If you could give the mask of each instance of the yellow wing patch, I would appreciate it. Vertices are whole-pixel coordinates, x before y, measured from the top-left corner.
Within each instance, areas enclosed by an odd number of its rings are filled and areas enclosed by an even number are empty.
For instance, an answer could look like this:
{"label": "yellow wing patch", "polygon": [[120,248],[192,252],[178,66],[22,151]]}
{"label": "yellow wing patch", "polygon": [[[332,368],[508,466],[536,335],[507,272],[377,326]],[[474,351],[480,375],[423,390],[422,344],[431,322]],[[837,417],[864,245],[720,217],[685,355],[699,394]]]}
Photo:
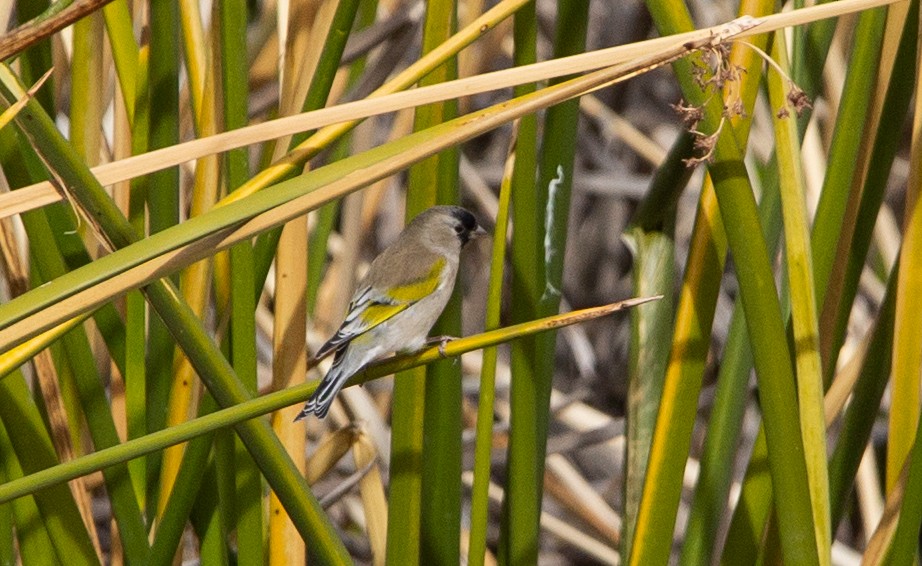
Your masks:
{"label": "yellow wing patch", "polygon": [[360,318],[365,328],[370,329],[386,321],[400,312],[408,308],[409,304],[399,304],[395,305],[383,304],[369,304],[360,314]]}
{"label": "yellow wing patch", "polygon": [[388,290],[389,297],[396,302],[403,303],[413,303],[422,299],[435,291],[441,282],[441,276],[447,261],[443,258],[439,258],[433,265],[431,269],[427,275],[421,279],[412,283],[393,287]]}

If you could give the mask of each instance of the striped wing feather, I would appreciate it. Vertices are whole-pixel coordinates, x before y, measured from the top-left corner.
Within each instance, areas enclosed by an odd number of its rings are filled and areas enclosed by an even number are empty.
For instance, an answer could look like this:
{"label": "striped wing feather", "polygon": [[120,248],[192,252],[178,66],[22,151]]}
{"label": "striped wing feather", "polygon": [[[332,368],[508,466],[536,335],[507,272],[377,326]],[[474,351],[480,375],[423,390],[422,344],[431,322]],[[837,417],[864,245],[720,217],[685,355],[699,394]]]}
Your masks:
{"label": "striped wing feather", "polygon": [[[388,291],[387,295],[368,285],[359,288],[349,307],[348,314],[339,329],[317,352],[316,359],[321,359],[342,347],[355,338],[388,320],[435,291],[442,282],[442,275],[447,263],[443,257],[436,257],[431,263],[430,269],[420,277],[399,283],[384,286]],[[382,256],[375,263],[382,259],[395,259]],[[369,271],[373,273],[375,268],[374,263]]]}

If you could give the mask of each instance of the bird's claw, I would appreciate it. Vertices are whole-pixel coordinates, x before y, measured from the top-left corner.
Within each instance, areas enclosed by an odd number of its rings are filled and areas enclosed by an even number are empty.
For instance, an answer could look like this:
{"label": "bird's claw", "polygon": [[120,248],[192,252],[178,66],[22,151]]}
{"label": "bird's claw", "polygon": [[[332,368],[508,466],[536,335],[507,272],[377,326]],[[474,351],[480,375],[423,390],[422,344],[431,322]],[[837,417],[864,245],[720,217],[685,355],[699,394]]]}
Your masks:
{"label": "bird's claw", "polygon": [[457,337],[443,335],[439,336],[431,337],[427,339],[427,345],[433,345],[438,344],[438,351],[441,358],[445,359],[449,357],[444,349],[449,341],[457,340]]}

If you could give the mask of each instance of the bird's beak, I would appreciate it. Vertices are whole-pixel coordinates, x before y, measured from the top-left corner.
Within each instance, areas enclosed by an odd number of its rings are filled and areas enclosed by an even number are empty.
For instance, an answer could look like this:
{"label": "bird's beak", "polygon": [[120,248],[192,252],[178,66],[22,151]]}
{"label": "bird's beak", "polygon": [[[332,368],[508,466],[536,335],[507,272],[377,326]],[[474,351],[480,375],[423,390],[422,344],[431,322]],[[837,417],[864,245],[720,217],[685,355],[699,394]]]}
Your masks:
{"label": "bird's beak", "polygon": [[484,237],[490,235],[487,231],[478,225],[476,229],[470,235],[471,239],[475,239]]}

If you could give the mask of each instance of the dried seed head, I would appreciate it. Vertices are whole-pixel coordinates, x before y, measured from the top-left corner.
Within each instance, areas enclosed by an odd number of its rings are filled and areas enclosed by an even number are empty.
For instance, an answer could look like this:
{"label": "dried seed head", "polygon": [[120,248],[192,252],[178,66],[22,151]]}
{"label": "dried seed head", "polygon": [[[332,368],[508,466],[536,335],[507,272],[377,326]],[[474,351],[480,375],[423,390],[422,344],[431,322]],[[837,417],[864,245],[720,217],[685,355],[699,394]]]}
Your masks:
{"label": "dried seed head", "polygon": [[809,98],[803,90],[795,84],[791,82],[791,87],[786,98],[793,108],[796,114],[799,116],[807,109],[812,109],[812,104]]}
{"label": "dried seed head", "polygon": [[679,115],[688,130],[694,130],[699,122],[704,118],[704,110],[700,107],[687,105],[683,99],[679,103],[671,105],[674,111]]}

